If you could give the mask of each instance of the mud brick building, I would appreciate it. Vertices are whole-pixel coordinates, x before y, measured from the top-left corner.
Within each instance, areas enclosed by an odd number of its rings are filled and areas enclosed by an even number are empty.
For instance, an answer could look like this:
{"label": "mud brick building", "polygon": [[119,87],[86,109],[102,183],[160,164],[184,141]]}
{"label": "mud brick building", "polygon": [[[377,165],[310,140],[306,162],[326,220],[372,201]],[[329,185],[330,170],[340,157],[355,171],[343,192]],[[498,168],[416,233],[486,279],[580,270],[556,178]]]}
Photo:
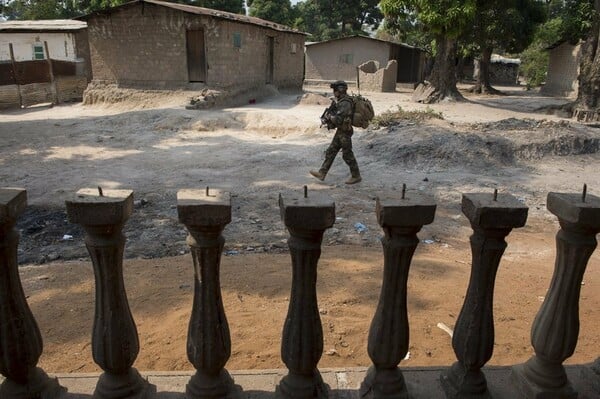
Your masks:
{"label": "mud brick building", "polygon": [[342,79],[348,81],[357,81],[357,68],[364,63],[372,60],[377,61],[380,66],[385,66],[391,60],[397,60],[397,67],[396,83],[417,83],[422,80],[426,58],[426,54],[423,50],[407,45],[358,35],[306,44],[306,80],[335,80]]}
{"label": "mud brick building", "polygon": [[552,45],[547,48],[549,52],[549,62],[545,85],[541,89],[542,93],[549,95],[566,96],[576,98],[578,93],[578,84],[579,66],[581,55],[581,43],[573,44],[561,41]]}
{"label": "mud brick building", "polygon": [[10,21],[0,22],[0,108],[20,108],[42,103],[58,103],[74,101],[80,101],[88,83],[92,79],[86,22],[67,20],[41,20],[39,21]]}
{"label": "mud brick building", "polygon": [[301,88],[303,80],[303,51],[305,34],[282,25],[252,17],[199,7],[151,0],[138,0],[80,17],[88,23],[88,28],[94,83],[116,84],[121,87],[168,88],[198,89],[205,87],[225,88],[229,87],[250,88],[272,83],[279,88]]}

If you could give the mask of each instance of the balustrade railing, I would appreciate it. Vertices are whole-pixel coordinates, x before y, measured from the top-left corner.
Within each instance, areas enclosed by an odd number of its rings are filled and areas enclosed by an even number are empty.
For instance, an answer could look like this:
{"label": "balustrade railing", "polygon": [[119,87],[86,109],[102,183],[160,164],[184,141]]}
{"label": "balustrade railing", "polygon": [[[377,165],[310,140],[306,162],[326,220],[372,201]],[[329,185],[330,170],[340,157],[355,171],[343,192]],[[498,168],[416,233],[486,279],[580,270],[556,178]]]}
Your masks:
{"label": "balustrade railing", "polygon": [[[133,192],[125,190],[101,190],[81,189],[66,204],[69,220],[85,227],[85,242],[93,262],[96,284],[96,306],[91,340],[93,359],[103,370],[93,395],[95,399],[154,398],[157,391],[132,366],[139,352],[138,336],[123,283],[123,251],[126,242],[121,229],[133,211]],[[523,399],[577,399],[577,393],[569,381],[562,363],[573,354],[578,340],[579,320],[578,310],[580,287],[587,264],[597,245],[596,236],[600,231],[600,198],[584,194],[549,193],[547,209],[558,217],[561,228],[557,235],[555,270],[548,293],[533,324],[531,339],[535,354],[529,361],[512,369],[512,382]],[[222,300],[219,275],[221,253],[224,245],[223,229],[231,220],[230,193],[207,188],[203,190],[180,190],[177,198],[178,220],[187,227],[194,268],[194,296],[188,331],[187,356],[196,371],[187,384],[185,394],[188,399],[244,397],[225,367],[231,352],[230,332]],[[462,209],[473,229],[471,276],[464,302],[455,327],[452,345],[458,361],[441,373],[439,382],[448,399],[491,397],[482,368],[492,356],[494,341],[493,296],[496,274],[506,245],[505,238],[512,229],[525,226],[528,208],[510,195],[494,193],[463,194]],[[281,357],[288,370],[277,386],[275,395],[288,399],[328,398],[331,394],[317,367],[323,351],[323,335],[316,293],[317,273],[323,235],[335,222],[335,203],[328,197],[308,192],[305,186],[304,193],[279,195],[279,204],[282,220],[290,235],[288,242],[292,264],[292,281],[290,301],[281,339]],[[384,260],[382,288],[369,333],[367,350],[373,364],[368,370],[360,387],[361,398],[411,398],[411,392],[398,365],[407,353],[409,344],[409,322],[407,308],[407,281],[412,258],[419,241],[417,234],[423,226],[433,222],[436,205],[431,197],[409,192],[403,187],[402,194],[395,198],[378,198],[375,203],[377,219],[384,232],[382,240]],[[36,366],[43,349],[41,334],[27,303],[19,277],[17,262],[18,233],[14,227],[27,202],[25,189],[0,189],[0,373],[6,378],[0,386],[0,399],[58,399],[65,391],[56,380]],[[600,358],[590,369],[590,375],[600,376]]]}

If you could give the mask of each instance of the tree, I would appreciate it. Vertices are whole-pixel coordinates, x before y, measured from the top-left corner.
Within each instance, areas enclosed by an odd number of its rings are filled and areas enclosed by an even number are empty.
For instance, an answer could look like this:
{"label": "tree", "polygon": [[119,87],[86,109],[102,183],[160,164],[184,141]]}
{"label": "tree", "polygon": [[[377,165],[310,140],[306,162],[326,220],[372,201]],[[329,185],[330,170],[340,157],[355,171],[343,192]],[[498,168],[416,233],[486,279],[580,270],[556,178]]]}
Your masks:
{"label": "tree", "polygon": [[420,94],[416,93],[416,101],[428,103],[435,102],[445,99],[461,100],[463,98],[456,86],[457,81],[455,64],[457,53],[458,38],[466,32],[468,26],[472,24],[476,6],[476,0],[382,0],[380,5],[386,19],[393,26],[401,26],[403,21],[418,21],[420,27],[430,33],[434,39],[434,65],[429,78],[429,84],[420,87]]}
{"label": "tree", "polygon": [[292,23],[292,9],[290,0],[247,0],[247,4],[249,8],[249,15],[281,24],[288,25]]}
{"label": "tree", "polygon": [[58,19],[71,17],[70,16],[65,6],[64,1],[58,0],[14,0],[2,5],[1,13],[6,18],[10,20],[16,19],[23,20]]}
{"label": "tree", "polygon": [[219,10],[229,12],[240,14],[245,14],[244,0],[176,0],[176,2],[197,6]]}
{"label": "tree", "polygon": [[592,0],[585,4],[590,6],[588,15],[592,15],[589,21],[589,29],[582,47],[581,52],[580,70],[578,79],[579,87],[577,98],[573,105],[573,117],[580,121],[588,122],[591,121],[600,121],[600,13],[600,0]]}
{"label": "tree", "polygon": [[366,34],[364,30],[366,27],[377,28],[383,17],[383,15],[377,5],[378,0],[306,0],[297,4],[293,9],[293,13],[295,14],[294,27],[312,34],[311,39],[316,41],[325,40],[357,34]]}
{"label": "tree", "polygon": [[545,20],[544,5],[537,0],[476,0],[475,17],[463,40],[467,46],[472,45],[479,56],[479,72],[475,86],[470,89],[470,92],[499,94],[499,91],[493,88],[490,83],[490,73],[491,56],[494,49],[501,49],[510,53],[518,53],[522,51],[530,44],[533,39],[536,26]]}
{"label": "tree", "polygon": [[[71,18],[106,8],[117,6],[132,0],[9,0],[0,7],[0,13],[8,19],[29,20]],[[243,0],[164,0],[168,1],[210,8],[237,13],[246,13],[243,4]]]}
{"label": "tree", "polygon": [[548,13],[548,20],[536,28],[533,41],[520,55],[521,63],[520,72],[524,77],[527,82],[527,87],[535,87],[540,85],[545,81],[549,62],[549,56],[547,48],[560,41],[562,37],[563,20],[552,13]]}

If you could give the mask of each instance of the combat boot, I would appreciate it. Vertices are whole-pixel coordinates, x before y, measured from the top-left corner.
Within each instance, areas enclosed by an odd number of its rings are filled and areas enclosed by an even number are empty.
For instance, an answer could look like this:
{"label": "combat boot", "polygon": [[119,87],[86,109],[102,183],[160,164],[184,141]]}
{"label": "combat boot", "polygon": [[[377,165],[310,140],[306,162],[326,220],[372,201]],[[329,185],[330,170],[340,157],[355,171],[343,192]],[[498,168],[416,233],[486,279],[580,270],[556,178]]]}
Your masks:
{"label": "combat boot", "polygon": [[309,173],[314,177],[321,181],[322,181],[325,179],[326,175],[327,174],[321,171],[310,170],[310,172]]}
{"label": "combat boot", "polygon": [[354,184],[358,183],[362,181],[362,177],[360,175],[356,175],[349,178],[345,183],[346,184]]}

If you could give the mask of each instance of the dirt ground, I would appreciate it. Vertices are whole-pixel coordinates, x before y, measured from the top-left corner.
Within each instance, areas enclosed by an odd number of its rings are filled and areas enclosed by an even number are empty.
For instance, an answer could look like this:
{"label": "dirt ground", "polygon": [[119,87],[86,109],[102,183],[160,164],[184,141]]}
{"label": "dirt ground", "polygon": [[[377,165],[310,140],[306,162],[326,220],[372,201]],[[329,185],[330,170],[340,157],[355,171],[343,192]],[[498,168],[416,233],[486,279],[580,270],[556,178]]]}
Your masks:
{"label": "dirt ground", "polygon": [[[448,365],[455,359],[449,335],[437,326],[440,322],[452,328],[462,305],[470,271],[469,227],[460,210],[461,192],[509,192],[529,206],[528,224],[507,237],[508,247],[497,275],[494,308],[496,343],[491,364],[516,364],[533,354],[529,339],[530,326],[547,290],[553,270],[558,223],[544,206],[549,191],[579,192],[587,182],[589,194],[599,195],[600,130],[536,111],[539,107],[567,101],[516,88],[503,88],[508,96],[469,96],[467,102],[430,105],[431,110],[442,113],[444,120],[403,120],[383,128],[356,129],[353,145],[364,180],[356,186],[344,185],[348,170],[339,156],[324,183],[312,179],[307,170],[318,167],[333,133],[319,128],[318,118],[327,102],[325,88],[313,87],[302,93],[284,93],[246,106],[213,110],[185,110],[188,94],[182,92],[163,95],[152,93],[116,104],[76,105],[31,108],[0,113],[0,186],[27,188],[30,206],[17,225],[21,235],[19,258],[24,289],[44,337],[45,349],[39,364],[49,372],[84,372],[98,370],[91,358],[90,340],[94,295],[93,271],[82,240],[82,231],[67,221],[63,201],[81,187],[126,188],[134,190],[137,208],[124,229],[127,237],[125,269],[126,288],[140,337],[140,352],[135,366],[142,370],[190,370],[184,349],[193,291],[193,272],[184,228],[177,222],[176,193],[178,189],[211,186],[232,192],[233,220],[223,232],[226,240],[221,279],[224,302],[232,337],[232,353],[228,369],[284,368],[279,356],[281,331],[289,299],[291,271],[285,228],[279,219],[277,200],[279,193],[302,190],[302,186],[330,195],[336,202],[336,225],[325,234],[319,271],[318,292],[325,344],[319,367],[369,366],[365,339],[379,294],[383,263],[379,229],[374,214],[375,197],[394,193],[402,186],[434,195],[438,205],[435,222],[418,233],[422,241],[414,257],[409,280],[410,358],[402,362],[403,366]],[[577,349],[568,362],[581,363],[596,359],[600,345],[600,256],[597,251],[590,260],[581,290],[580,312],[581,326]],[[406,110],[426,110],[428,106],[412,103],[408,92],[364,93],[372,100],[377,113],[401,107]]]}

